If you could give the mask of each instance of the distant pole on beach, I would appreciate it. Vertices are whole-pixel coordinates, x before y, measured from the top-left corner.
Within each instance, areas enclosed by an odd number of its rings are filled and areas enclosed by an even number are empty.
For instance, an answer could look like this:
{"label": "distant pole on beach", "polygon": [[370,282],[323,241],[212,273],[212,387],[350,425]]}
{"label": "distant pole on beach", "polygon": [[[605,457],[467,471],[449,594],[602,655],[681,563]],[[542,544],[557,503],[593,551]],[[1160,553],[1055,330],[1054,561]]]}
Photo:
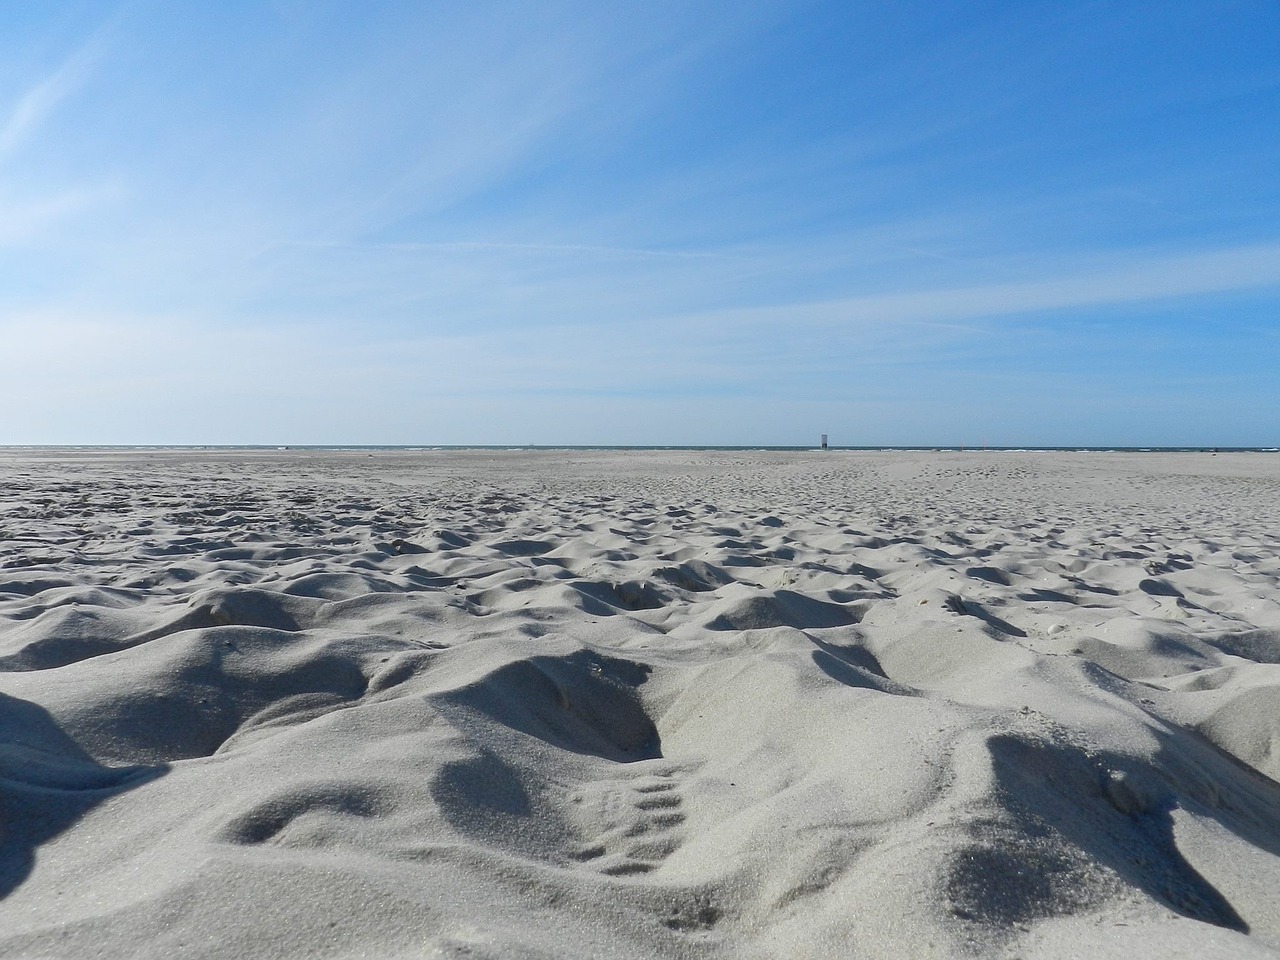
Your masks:
{"label": "distant pole on beach", "polygon": [[821,436],[821,449],[825,452],[828,448],[828,435],[824,433]]}

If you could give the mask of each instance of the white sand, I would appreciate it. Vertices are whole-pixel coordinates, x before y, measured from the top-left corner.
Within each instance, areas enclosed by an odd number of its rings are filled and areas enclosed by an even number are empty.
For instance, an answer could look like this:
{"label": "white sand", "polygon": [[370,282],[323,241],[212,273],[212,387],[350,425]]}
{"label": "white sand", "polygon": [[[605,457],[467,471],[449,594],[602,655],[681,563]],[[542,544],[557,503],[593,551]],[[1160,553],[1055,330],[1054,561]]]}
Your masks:
{"label": "white sand", "polygon": [[1280,957],[1280,455],[600,453],[135,453],[5,451],[0,467],[0,957],[900,958],[905,957]]}

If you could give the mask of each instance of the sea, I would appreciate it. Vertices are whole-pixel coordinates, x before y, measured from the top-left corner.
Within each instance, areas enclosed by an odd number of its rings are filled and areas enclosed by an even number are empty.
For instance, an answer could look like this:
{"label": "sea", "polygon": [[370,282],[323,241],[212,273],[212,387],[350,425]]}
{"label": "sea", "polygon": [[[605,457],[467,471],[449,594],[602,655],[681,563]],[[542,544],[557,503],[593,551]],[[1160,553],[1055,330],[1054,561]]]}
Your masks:
{"label": "sea", "polygon": [[817,445],[620,445],[598,444],[419,444],[403,445],[363,444],[102,444],[0,445],[0,450],[23,451],[167,451],[291,451],[374,452],[485,451],[591,451],[614,452],[630,451],[753,452],[801,452],[825,450],[829,452],[1063,452],[1185,453],[1280,453],[1280,447],[1225,446],[1024,446],[948,445],[829,445],[824,448]]}

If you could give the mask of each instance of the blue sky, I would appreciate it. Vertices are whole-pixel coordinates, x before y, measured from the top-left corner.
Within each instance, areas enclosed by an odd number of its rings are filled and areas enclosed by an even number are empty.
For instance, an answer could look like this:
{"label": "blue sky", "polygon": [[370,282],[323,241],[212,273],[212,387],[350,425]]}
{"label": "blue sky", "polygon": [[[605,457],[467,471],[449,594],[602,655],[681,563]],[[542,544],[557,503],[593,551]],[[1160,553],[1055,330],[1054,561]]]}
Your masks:
{"label": "blue sky", "polygon": [[823,431],[837,444],[1280,444],[1280,14],[1275,0],[811,2],[404,2],[102,0],[0,6],[0,443],[813,443]]}

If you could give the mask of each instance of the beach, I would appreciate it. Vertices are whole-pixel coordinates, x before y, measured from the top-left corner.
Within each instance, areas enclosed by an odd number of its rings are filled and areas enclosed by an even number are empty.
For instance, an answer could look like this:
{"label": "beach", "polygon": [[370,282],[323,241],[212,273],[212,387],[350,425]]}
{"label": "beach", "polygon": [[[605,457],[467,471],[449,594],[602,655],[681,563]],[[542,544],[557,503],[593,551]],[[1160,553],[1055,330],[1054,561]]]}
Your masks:
{"label": "beach", "polygon": [[0,449],[0,957],[523,958],[1280,957],[1280,454],[762,451],[420,451]]}

